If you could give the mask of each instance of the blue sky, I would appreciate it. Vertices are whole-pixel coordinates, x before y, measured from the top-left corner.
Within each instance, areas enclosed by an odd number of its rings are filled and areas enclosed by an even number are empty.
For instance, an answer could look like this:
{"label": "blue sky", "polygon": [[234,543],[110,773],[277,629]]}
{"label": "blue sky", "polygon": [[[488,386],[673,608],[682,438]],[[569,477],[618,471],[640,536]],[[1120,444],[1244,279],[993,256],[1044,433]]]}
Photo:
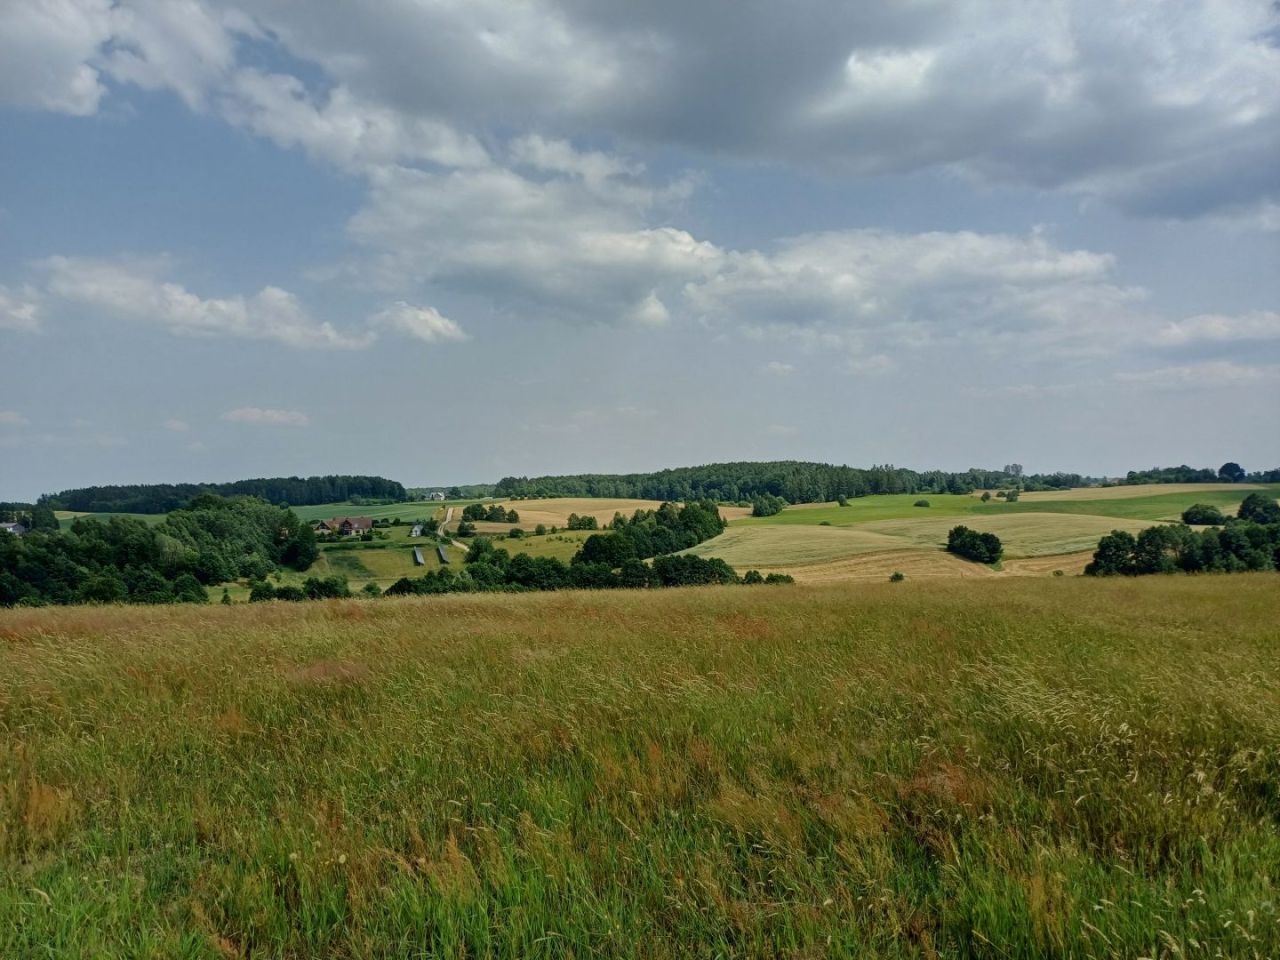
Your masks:
{"label": "blue sky", "polygon": [[646,469],[727,459],[793,458],[951,468],[1005,464],[1101,473],[1175,462],[1280,465],[1280,13],[1271,2],[916,1],[892,5],[806,0],[795,5],[554,0],[393,0],[375,5],[201,0],[13,0],[0,7],[0,500],[93,483],[208,480],[295,473],[381,473],[411,484],[488,481],[510,474]]}

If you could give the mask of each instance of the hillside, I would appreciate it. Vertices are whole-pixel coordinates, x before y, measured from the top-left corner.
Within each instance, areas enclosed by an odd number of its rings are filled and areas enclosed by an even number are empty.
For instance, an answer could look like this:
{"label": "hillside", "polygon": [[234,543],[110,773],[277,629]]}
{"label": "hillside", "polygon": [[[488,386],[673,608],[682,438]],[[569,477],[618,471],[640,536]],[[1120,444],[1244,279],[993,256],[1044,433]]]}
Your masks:
{"label": "hillside", "polygon": [[1280,872],[1275,745],[1280,739],[1280,600],[1273,573],[1224,577],[959,581],[760,590],[719,588],[643,593],[505,595],[243,607],[81,608],[0,611],[0,956],[112,957],[741,956],[1275,956],[1280,950],[1274,879]]}

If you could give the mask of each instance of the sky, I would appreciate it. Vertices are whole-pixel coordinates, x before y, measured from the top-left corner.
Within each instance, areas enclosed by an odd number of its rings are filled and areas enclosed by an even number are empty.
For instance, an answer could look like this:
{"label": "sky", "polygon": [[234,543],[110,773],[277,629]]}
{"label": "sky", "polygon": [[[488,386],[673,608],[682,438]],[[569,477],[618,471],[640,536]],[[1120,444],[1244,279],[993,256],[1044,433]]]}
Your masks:
{"label": "sky", "polygon": [[253,476],[369,472],[414,485],[490,482],[508,475],[634,471],[728,460],[795,459],[949,469],[1006,465],[1107,475],[1163,464],[1280,466],[1280,6],[1270,0],[904,0],[891,4],[844,0],[382,0],[374,5],[322,0],[0,0],[0,501],[90,484],[228,480]]}

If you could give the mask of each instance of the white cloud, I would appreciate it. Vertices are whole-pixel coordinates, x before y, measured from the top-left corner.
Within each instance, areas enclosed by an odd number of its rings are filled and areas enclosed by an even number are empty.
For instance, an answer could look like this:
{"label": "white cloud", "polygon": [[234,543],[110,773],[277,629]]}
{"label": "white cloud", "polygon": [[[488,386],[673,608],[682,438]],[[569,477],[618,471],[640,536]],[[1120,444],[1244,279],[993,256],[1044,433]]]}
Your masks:
{"label": "white cloud", "polygon": [[[965,232],[909,234],[880,230],[855,230],[806,235],[782,242],[774,255],[754,251],[725,253],[717,269],[685,288],[691,308],[707,318],[739,325],[766,336],[821,338],[820,346],[845,345],[860,355],[880,343],[911,349],[960,340],[993,349],[1086,352],[1111,350],[1116,343],[1098,340],[1102,333],[1138,323],[1133,306],[1144,298],[1141,290],[1117,286],[1113,281],[1114,258],[1086,250],[1059,250],[1040,231],[1024,236]],[[860,370],[885,369],[889,358],[876,354],[862,359]]]}
{"label": "white cloud", "polygon": [[1203,314],[1167,324],[1159,331],[1157,342],[1164,345],[1181,345],[1200,342],[1261,341],[1280,340],[1280,312],[1270,311],[1257,311],[1235,316],[1215,314]]}
{"label": "white cloud", "polygon": [[0,284],[0,330],[9,330],[27,332],[33,332],[39,329],[41,324],[40,310],[35,292],[28,287],[20,292],[12,291]]}
{"label": "white cloud", "polygon": [[175,432],[187,432],[190,428],[190,424],[183,420],[175,418],[171,418],[164,421],[162,425],[164,429]]}
{"label": "white cloud", "polygon": [[0,410],[0,425],[13,426],[25,426],[29,424],[29,420],[18,412],[10,410]]}
{"label": "white cloud", "polygon": [[43,0],[36,2],[9,0],[0,6],[0,102],[21,107],[31,107],[77,115],[93,115],[106,91],[97,69],[90,65],[100,45],[110,37],[110,0]]}
{"label": "white cloud", "polygon": [[251,407],[243,407],[228,411],[222,415],[222,419],[230,422],[260,425],[298,427],[308,426],[310,422],[306,414],[298,411]]}
{"label": "white cloud", "polygon": [[795,368],[793,364],[777,361],[769,361],[764,368],[765,372],[772,375],[781,377],[788,376],[794,372]]}
{"label": "white cloud", "polygon": [[370,318],[370,323],[376,327],[385,327],[428,343],[467,340],[467,335],[457,323],[439,313],[435,308],[414,306],[404,302],[398,302]]}
{"label": "white cloud", "polygon": [[1249,385],[1280,380],[1280,365],[1244,365],[1225,360],[1217,360],[1138,371],[1123,371],[1116,374],[1115,378],[1118,382],[1160,389],[1178,389],[1192,387],[1224,387]]}
{"label": "white cloud", "polygon": [[47,274],[47,291],[52,297],[109,311],[119,316],[159,325],[178,335],[213,337],[223,336],[280,342],[292,347],[326,349],[361,349],[373,341],[370,333],[353,335],[341,333],[331,323],[312,320],[293,294],[276,287],[266,287],[251,297],[201,298],[179,284],[162,280],[158,275],[162,264],[106,261],[55,256],[39,264]]}
{"label": "white cloud", "polygon": [[[576,130],[592,138],[683,149],[860,175],[946,168],[988,182],[1068,190],[1157,216],[1225,215],[1267,223],[1280,201],[1280,173],[1275,162],[1280,123],[1280,10],[1266,0],[1080,0],[1012,5],[994,0],[869,5],[819,0],[801,17],[779,4],[753,6],[710,0],[692,12],[679,4],[549,0],[315,5],[259,0],[248,15],[230,0],[45,0],[34,4],[11,1],[0,7],[0,101],[81,114],[93,113],[105,95],[102,77],[148,89],[169,89],[195,109],[209,109],[279,144],[297,145],[346,169],[405,161],[457,166],[482,165],[494,130],[515,130],[507,160],[594,184],[631,179],[638,171],[601,151],[578,152],[545,131]],[[247,38],[309,63],[324,76],[319,95],[290,75],[265,73],[238,55]]]}

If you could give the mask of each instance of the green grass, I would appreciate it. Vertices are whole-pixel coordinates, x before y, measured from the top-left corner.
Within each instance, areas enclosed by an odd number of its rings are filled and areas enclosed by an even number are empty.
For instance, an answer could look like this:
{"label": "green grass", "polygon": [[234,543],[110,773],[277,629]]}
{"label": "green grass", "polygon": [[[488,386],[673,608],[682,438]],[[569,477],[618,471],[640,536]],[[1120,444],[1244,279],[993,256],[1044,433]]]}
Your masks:
{"label": "green grass", "polygon": [[[881,520],[916,519],[935,516],[956,517],[975,515],[985,516],[1018,513],[1057,513],[1101,516],[1135,520],[1177,520],[1184,509],[1196,503],[1212,504],[1232,513],[1246,494],[1231,490],[1202,490],[1122,499],[1032,499],[1009,503],[994,498],[986,503],[971,495],[883,495],[850,499],[848,507],[795,505],[767,519],[750,517],[733,521],[734,526],[777,525],[818,525],[847,526]],[[1263,490],[1280,499],[1280,485],[1271,485]],[[931,502],[928,508],[914,507],[915,501],[923,498]]]}
{"label": "green grass", "polygon": [[[846,508],[834,504],[820,506],[798,505],[784,509],[781,513],[765,518],[748,517],[733,521],[734,525],[817,525],[828,523],[834,526],[845,526],[879,520],[914,518],[922,516],[960,516],[970,512],[981,503],[977,498],[967,495],[937,495],[903,494],[872,496],[850,499]],[[928,499],[931,505],[927,508],[914,507],[913,503],[923,498]]]}
{"label": "green grass", "polygon": [[1099,581],[1086,578],[490,596],[197,608],[76,608],[0,611],[0,957],[223,957],[1265,957],[1280,954],[1276,879],[1280,874],[1280,597],[1275,574]]}
{"label": "green grass", "polygon": [[[970,512],[980,514],[1016,513],[1021,512],[1085,514],[1137,520],[1177,520],[1187,507],[1199,503],[1214,505],[1233,515],[1246,494],[1235,491],[1216,491],[1210,490],[1125,499],[1071,500],[1030,500],[1007,504],[993,501],[987,504],[976,503]],[[1280,499],[1280,485],[1270,485],[1262,491]]]}

